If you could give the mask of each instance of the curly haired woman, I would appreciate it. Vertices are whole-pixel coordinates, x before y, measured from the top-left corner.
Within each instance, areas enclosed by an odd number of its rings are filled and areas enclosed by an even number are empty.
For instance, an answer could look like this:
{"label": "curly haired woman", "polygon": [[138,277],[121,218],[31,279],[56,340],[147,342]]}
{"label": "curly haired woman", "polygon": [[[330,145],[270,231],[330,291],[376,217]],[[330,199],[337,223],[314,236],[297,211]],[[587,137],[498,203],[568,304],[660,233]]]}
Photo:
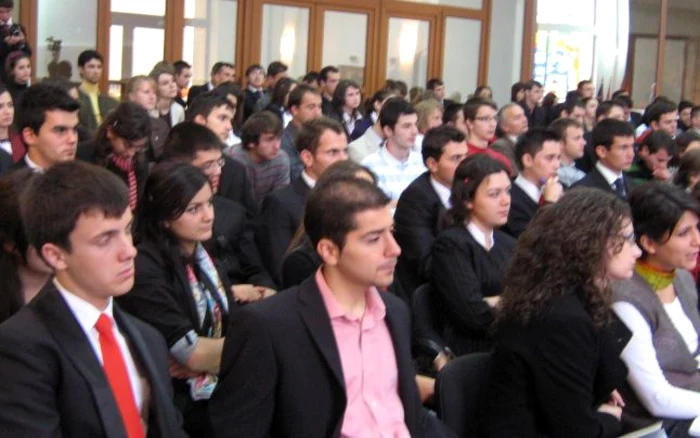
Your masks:
{"label": "curly haired woman", "polygon": [[488,436],[549,437],[611,437],[619,435],[622,400],[616,389],[624,382],[626,370],[618,356],[631,334],[618,320],[614,320],[610,310],[611,282],[630,278],[641,251],[636,245],[629,206],[614,196],[595,189],[570,190],[558,203],[543,207],[520,238],[511,265],[505,276],[505,284],[497,319],[496,345],[494,349],[488,408]]}

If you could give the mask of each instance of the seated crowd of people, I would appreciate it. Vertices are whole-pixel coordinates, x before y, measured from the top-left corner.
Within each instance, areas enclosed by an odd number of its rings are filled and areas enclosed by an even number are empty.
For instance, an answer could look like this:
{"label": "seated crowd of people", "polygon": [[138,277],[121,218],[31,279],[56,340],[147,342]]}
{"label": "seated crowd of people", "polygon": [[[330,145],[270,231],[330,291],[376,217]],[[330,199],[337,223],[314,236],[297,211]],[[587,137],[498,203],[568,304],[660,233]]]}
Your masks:
{"label": "seated crowd of people", "polygon": [[[592,81],[584,81],[559,104],[534,80],[513,85],[511,102],[496,105],[486,85],[463,102],[446,99],[445,83],[434,77],[422,91],[393,80],[363,101],[362,88],[331,65],[295,81],[281,62],[249,66],[239,86],[234,64],[216,62],[208,84],[189,87],[192,67],[183,61],[158,63],[150,74],[129,79],[120,103],[100,91],[103,56],[89,49],[78,56],[82,84],[45,81],[18,89],[9,83],[0,89],[0,271],[0,435],[11,437],[437,437],[472,436],[443,415],[451,386],[439,388],[444,375],[470,356],[487,358],[480,402],[462,408],[474,413],[476,435],[492,437],[612,437],[658,424],[668,437],[700,436],[700,316],[697,287],[700,243],[700,107],[659,96],[639,115],[623,89],[608,100],[596,98]],[[6,67],[29,59],[10,53]]]}

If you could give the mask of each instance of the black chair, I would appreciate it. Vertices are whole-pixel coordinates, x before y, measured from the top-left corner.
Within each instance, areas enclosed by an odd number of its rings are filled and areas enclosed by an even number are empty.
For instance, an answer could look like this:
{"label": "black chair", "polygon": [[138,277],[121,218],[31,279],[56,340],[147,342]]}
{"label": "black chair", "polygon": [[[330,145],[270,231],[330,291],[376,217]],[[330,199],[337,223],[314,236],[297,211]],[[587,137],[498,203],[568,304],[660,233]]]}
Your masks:
{"label": "black chair", "polygon": [[449,362],[437,375],[435,386],[435,396],[439,418],[454,432],[460,437],[475,437],[480,436],[480,429],[479,418],[483,417],[481,411],[485,406],[485,397],[490,377],[491,353],[473,353],[456,358]]}
{"label": "black chair", "polygon": [[430,283],[425,283],[413,292],[411,305],[413,324],[413,337],[412,344],[413,356],[416,362],[419,374],[427,375],[431,376],[435,374],[433,367],[433,361],[441,352],[446,353],[446,344],[439,334],[441,330],[434,314],[434,307],[432,301],[432,289]]}

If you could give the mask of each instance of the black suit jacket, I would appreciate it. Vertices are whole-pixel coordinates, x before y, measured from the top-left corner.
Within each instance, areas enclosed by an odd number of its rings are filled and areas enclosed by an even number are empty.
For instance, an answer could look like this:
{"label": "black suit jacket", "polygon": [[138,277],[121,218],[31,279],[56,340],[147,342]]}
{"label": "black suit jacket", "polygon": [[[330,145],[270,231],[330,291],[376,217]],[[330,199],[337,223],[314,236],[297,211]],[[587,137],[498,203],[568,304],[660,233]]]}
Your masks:
{"label": "black suit jacket", "polygon": [[580,293],[569,292],[553,299],[551,304],[527,326],[506,322],[500,327],[496,335],[497,342],[493,356],[488,402],[488,437],[617,437],[621,430],[621,423],[611,415],[596,412],[596,407],[608,400],[611,392],[624,382],[628,370],[618,357],[631,337],[631,332],[615,317],[611,326],[598,330],[586,310]]}
{"label": "black suit jacket", "polygon": [[[615,194],[616,192],[595,166],[585,177],[573,185],[572,188],[583,187],[595,188]],[[623,174],[623,180],[626,194],[629,195],[634,186],[631,180],[627,176]]]}
{"label": "black suit jacket", "polygon": [[[243,307],[233,315],[230,333],[237,334],[226,338],[219,377],[220,381],[210,402],[210,413],[217,438],[300,437],[339,437],[347,401],[342,366],[330,319],[314,278],[309,278],[300,285],[265,300]],[[405,423],[412,437],[433,436],[424,434],[426,419],[419,400],[411,358],[410,331],[410,316],[406,305],[397,298],[387,293],[381,293],[386,307],[386,322],[392,337],[398,369],[398,387],[405,414]]]}
{"label": "black suit jacket", "polygon": [[208,84],[209,83],[207,83],[197,86],[191,86],[188,92],[187,103],[188,105],[194,101],[196,97],[205,92],[209,91]]}
{"label": "black suit jacket", "polygon": [[260,232],[258,236],[259,245],[262,256],[267,264],[267,269],[277,284],[282,284],[281,269],[285,253],[302,220],[307,201],[311,188],[304,182],[303,178],[298,178],[288,186],[274,191],[264,198],[262,205],[260,219]]}
{"label": "black suit jacket", "polygon": [[508,216],[508,221],[502,228],[503,231],[509,234],[517,239],[521,233],[525,230],[540,206],[532,200],[518,185],[514,183],[511,188],[511,204]]}
{"label": "black suit jacket", "polygon": [[248,213],[249,218],[253,219],[257,217],[258,211],[258,206],[253,197],[250,183],[247,177],[245,165],[234,159],[224,154],[225,163],[220,177],[219,188],[217,194],[230,199],[244,206]]}
{"label": "black suit jacket", "polygon": [[216,259],[220,269],[226,273],[228,278],[232,284],[251,284],[264,286],[275,289],[276,285],[263,266],[254,238],[255,224],[247,216],[246,209],[241,205],[227,198],[220,196],[215,196],[213,200],[215,215],[213,227],[213,236],[205,245],[212,258]]}
{"label": "black suit jacket", "polygon": [[244,113],[243,117],[246,121],[255,111],[255,106],[257,102],[263,95],[265,91],[254,92],[249,88],[244,89],[244,96],[243,109]]}
{"label": "black suit jacket", "polygon": [[[0,374],[5,377],[0,380],[0,435],[15,438],[58,437],[127,437],[119,411],[102,366],[78,322],[52,282],[49,282],[35,299],[0,327]],[[181,427],[182,419],[174,404],[168,369],[168,351],[162,337],[151,327],[124,312],[115,304],[113,310],[114,317],[121,332],[128,341],[133,358],[150,387],[150,398],[148,429],[148,437],[185,437]]]}
{"label": "black suit jacket", "polygon": [[411,183],[402,193],[399,199],[394,216],[395,222],[395,237],[402,251],[398,260],[397,275],[403,289],[409,296],[404,298],[408,300],[413,291],[429,280],[431,260],[430,253],[433,242],[441,230],[440,220],[445,213],[445,208],[437,193],[431,185],[429,172],[425,172]]}
{"label": "black suit jacket", "polygon": [[595,147],[592,143],[592,132],[591,131],[584,133],[584,139],[586,143],[584,147],[584,155],[580,158],[575,161],[576,167],[586,173],[588,173],[594,168],[597,161],[597,156],[595,152]]}

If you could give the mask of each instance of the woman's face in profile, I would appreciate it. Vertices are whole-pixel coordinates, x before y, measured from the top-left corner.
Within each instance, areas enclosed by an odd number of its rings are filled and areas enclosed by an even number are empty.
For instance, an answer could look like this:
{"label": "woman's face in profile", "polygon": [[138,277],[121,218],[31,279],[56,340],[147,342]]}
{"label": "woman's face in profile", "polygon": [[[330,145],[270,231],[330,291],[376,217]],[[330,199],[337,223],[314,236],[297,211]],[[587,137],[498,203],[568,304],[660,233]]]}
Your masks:
{"label": "woman's face in profile", "polygon": [[637,245],[633,226],[631,221],[627,219],[620,235],[612,237],[608,243],[609,253],[606,269],[607,279],[610,281],[617,281],[631,278],[633,274],[636,261],[641,255],[641,251]]}

